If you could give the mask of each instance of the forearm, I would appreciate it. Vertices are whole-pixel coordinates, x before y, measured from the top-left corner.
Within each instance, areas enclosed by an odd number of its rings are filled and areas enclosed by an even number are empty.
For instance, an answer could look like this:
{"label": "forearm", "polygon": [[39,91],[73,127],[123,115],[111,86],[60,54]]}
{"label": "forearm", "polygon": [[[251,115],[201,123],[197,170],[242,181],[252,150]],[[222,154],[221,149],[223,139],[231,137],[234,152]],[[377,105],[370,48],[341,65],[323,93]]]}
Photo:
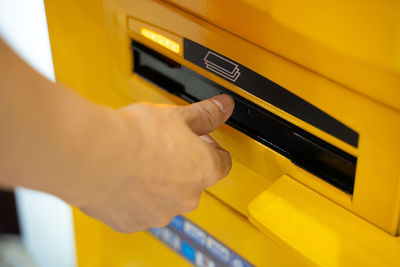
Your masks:
{"label": "forearm", "polygon": [[0,186],[7,187],[23,186],[44,191],[56,195],[80,208],[89,215],[106,223],[115,229],[124,232],[130,232],[164,226],[176,215],[194,210],[197,206],[203,190],[227,175],[231,167],[231,159],[229,153],[219,146],[208,134],[226,121],[232,113],[234,105],[232,98],[226,95],[221,95],[184,107],[138,103],[116,111],[90,102],[60,84],[53,84],[41,76],[19,59],[0,39]]}
{"label": "forearm", "polygon": [[87,189],[89,181],[76,181],[84,176],[93,177],[99,166],[106,164],[114,164],[118,157],[118,149],[122,149],[123,143],[119,148],[119,144],[123,139],[123,126],[113,110],[94,104],[62,85],[52,83],[31,68],[0,40],[0,162],[0,186],[9,187],[24,186],[53,193],[69,200],[73,201],[75,193],[69,190],[76,190],[76,183],[81,183],[83,191]]}

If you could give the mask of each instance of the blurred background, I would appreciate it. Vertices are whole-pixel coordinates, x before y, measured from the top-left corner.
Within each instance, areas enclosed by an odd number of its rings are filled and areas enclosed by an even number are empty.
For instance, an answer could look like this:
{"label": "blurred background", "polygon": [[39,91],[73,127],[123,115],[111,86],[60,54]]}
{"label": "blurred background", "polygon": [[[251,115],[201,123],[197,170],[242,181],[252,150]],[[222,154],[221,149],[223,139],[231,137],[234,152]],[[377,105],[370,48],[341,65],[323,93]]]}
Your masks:
{"label": "blurred background", "polygon": [[[69,267],[76,266],[72,216],[70,207],[59,199],[44,193],[18,187],[14,192],[5,191],[0,189],[0,267],[25,267],[23,266],[52,267]],[[0,37],[4,40],[22,57],[38,71],[51,80],[55,79],[43,0],[0,0]]]}

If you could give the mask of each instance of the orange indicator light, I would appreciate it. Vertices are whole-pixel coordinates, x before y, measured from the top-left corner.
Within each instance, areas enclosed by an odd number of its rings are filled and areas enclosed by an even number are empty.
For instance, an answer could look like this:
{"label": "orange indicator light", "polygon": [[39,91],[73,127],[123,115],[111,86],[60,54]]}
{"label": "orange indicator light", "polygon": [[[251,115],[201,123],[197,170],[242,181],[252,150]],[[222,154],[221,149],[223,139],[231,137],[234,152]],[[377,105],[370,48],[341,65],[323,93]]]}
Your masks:
{"label": "orange indicator light", "polygon": [[145,37],[162,46],[176,53],[179,53],[180,49],[180,45],[174,41],[162,35],[145,28],[141,28],[140,33]]}

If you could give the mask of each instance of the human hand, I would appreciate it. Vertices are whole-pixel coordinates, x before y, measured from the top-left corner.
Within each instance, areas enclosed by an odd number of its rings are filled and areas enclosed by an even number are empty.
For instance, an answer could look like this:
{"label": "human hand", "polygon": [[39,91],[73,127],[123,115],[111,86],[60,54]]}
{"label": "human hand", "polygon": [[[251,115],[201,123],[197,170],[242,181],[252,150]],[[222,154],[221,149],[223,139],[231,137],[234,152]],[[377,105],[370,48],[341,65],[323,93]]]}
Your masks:
{"label": "human hand", "polygon": [[188,212],[196,208],[202,191],[227,175],[231,167],[231,160],[228,152],[219,147],[207,134],[226,121],[233,111],[233,100],[228,96],[222,95],[194,104],[183,107],[140,103],[129,106],[118,111],[94,103],[74,92],[63,84],[50,82],[30,67],[0,39],[0,57],[5,64],[0,64],[0,119],[2,127],[0,134],[0,187],[8,188],[25,187],[50,193],[80,208],[89,215],[106,223],[116,230],[123,232],[132,232],[165,225],[177,214]]}
{"label": "human hand", "polygon": [[133,232],[167,225],[175,215],[192,211],[197,207],[202,192],[228,174],[231,168],[231,159],[229,153],[218,145],[208,134],[226,121],[232,113],[234,105],[232,98],[226,95],[219,95],[207,100],[186,106],[155,105],[143,103],[133,104],[118,111],[126,127],[127,134],[125,147],[114,165],[119,167],[117,172],[112,171],[97,180],[86,201],[81,201],[78,206],[87,214],[102,221],[119,232]]}

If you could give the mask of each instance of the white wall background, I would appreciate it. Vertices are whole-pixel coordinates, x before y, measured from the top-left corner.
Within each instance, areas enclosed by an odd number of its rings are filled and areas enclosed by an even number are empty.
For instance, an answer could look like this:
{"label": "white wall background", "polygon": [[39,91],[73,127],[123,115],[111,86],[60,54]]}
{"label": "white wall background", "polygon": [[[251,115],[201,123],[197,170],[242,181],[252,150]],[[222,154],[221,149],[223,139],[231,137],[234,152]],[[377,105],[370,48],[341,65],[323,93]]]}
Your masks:
{"label": "white wall background", "polygon": [[[16,192],[18,210],[21,223],[24,244],[36,265],[39,267],[71,267],[76,265],[72,215],[70,207],[59,199],[44,193],[21,188],[18,188]],[[46,77],[54,81],[55,79],[43,0],[0,0],[0,37],[2,38],[30,64]]]}

